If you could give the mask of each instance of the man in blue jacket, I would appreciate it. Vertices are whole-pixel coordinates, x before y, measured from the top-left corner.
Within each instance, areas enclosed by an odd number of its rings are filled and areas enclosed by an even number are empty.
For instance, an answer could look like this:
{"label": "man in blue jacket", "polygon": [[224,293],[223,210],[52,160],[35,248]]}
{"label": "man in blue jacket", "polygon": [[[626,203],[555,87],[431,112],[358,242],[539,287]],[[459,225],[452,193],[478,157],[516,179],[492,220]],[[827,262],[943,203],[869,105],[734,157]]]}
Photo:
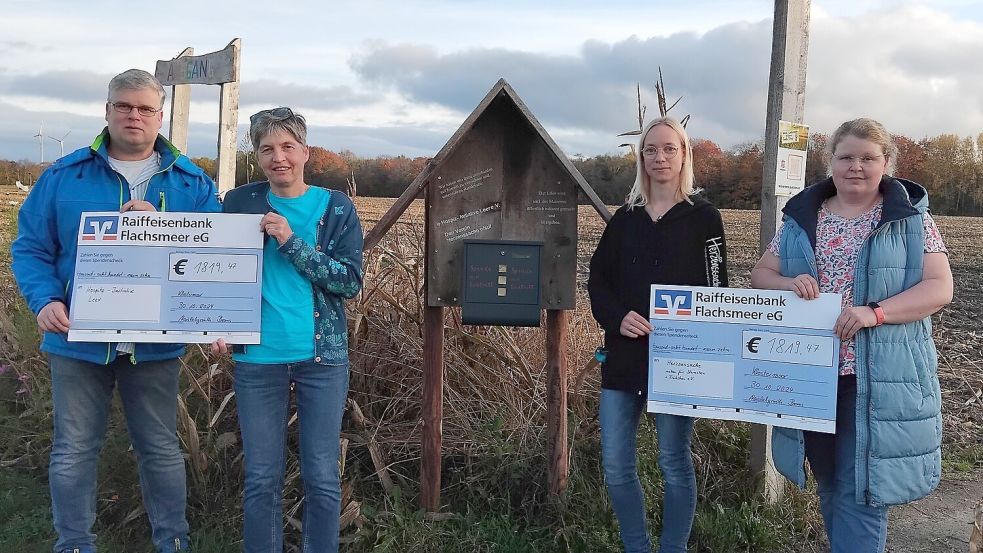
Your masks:
{"label": "man in blue jacket", "polygon": [[107,126],[89,147],[80,149],[54,162],[40,177],[18,213],[18,236],[12,245],[13,272],[20,289],[44,334],[41,349],[49,355],[54,411],[54,434],[49,470],[54,525],[57,533],[56,553],[93,553],[98,458],[105,434],[113,388],[118,385],[133,448],[136,452],[144,503],[152,528],[152,539],[159,552],[188,551],[188,527],[186,516],[186,480],[185,467],[176,431],[176,401],[182,344],[68,343],[67,337],[80,214],[85,211],[214,212],[221,210],[213,180],[160,135],[165,92],[160,82],[146,71],[132,69],[115,76],[109,83],[105,115]]}

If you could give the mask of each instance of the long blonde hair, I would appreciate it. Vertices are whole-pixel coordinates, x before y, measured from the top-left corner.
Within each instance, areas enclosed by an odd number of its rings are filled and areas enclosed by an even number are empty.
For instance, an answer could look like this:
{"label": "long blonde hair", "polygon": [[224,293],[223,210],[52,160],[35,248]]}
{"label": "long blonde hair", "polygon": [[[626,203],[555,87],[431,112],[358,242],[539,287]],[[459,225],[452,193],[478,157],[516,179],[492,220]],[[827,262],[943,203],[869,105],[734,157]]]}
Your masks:
{"label": "long blonde hair", "polygon": [[691,196],[699,192],[695,187],[691,143],[685,129],[678,121],[671,117],[661,117],[650,122],[641,133],[636,154],[636,179],[626,199],[626,204],[630,209],[646,205],[648,201],[648,188],[650,180],[645,170],[642,151],[644,147],[644,141],[650,131],[657,125],[666,125],[676,132],[682,143],[683,162],[680,177],[680,185],[676,195],[676,201],[684,200],[692,204]]}

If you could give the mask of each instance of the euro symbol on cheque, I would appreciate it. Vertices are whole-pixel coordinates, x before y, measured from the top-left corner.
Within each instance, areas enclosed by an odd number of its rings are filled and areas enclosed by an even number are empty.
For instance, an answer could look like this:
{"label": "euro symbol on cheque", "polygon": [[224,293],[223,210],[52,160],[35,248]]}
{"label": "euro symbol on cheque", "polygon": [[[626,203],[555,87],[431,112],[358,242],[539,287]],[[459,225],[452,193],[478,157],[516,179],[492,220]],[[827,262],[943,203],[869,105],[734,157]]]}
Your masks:
{"label": "euro symbol on cheque", "polygon": [[753,337],[747,342],[746,346],[749,352],[754,353],[758,353],[758,344],[762,338],[759,337]]}
{"label": "euro symbol on cheque", "polygon": [[185,275],[185,266],[189,259],[180,259],[175,263],[173,267],[174,271],[177,275]]}

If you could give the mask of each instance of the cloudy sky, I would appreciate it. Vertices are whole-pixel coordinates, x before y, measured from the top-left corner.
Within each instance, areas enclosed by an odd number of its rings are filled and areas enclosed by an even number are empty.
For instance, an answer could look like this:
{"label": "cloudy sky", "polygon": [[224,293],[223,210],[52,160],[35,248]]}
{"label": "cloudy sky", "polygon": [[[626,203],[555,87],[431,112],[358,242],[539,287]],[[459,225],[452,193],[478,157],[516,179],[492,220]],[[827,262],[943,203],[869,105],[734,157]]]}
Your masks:
{"label": "cloudy sky", "polygon": [[[115,0],[4,0],[0,25],[0,159],[39,159],[37,133],[43,121],[45,136],[64,140],[65,151],[86,145],[102,127],[107,82],[115,74],[133,66],[153,72],[156,60],[170,58],[189,45],[198,55],[222,49],[232,38],[242,38],[240,122],[259,109],[287,104],[308,116],[311,144],[363,155],[434,155],[498,78],[505,77],[568,155],[618,152],[618,133],[637,127],[635,83],[639,81],[650,115],[656,113],[654,84],[660,64],[671,99],[683,97],[673,115],[691,114],[690,134],[715,140],[724,147],[763,138],[774,3],[765,0],[589,1],[458,0],[237,2],[172,0],[156,3]],[[812,0],[805,120],[816,130],[827,132],[846,119],[867,115],[883,121],[890,130],[917,138],[947,132],[968,136],[983,132],[983,3],[973,0]],[[189,154],[215,156],[218,112],[218,86],[193,86]],[[45,139],[45,160],[58,156],[59,143]]]}

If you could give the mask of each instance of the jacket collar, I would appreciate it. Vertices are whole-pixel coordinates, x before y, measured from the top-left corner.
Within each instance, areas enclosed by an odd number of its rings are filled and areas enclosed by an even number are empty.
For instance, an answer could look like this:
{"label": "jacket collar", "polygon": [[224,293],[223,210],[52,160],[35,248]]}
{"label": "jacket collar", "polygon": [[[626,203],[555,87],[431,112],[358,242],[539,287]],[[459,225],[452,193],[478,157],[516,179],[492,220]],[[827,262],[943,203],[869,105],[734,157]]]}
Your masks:
{"label": "jacket collar", "polygon": [[[711,205],[709,201],[699,195],[694,194],[689,197],[690,201],[681,201],[675,204],[666,212],[662,215],[661,221],[668,221],[684,217],[703,209]],[[636,217],[650,221],[651,219],[643,206],[636,206],[628,209],[635,212]]]}
{"label": "jacket collar", "polygon": [[[158,134],[154,145],[154,149],[160,156],[161,169],[165,170],[175,166],[187,172],[192,172],[182,163],[184,159],[181,155],[180,150],[162,136]],[[109,159],[108,152],[108,146],[110,137],[107,126],[95,139],[89,148],[90,156],[95,156],[100,158],[108,163]]]}
{"label": "jacket collar", "polygon": [[[884,175],[879,185],[879,189],[883,197],[882,216],[877,228],[893,221],[899,220],[928,211],[928,198],[926,189],[915,182]],[[831,177],[810,186],[789,200],[783,210],[784,216],[792,219],[805,230],[814,249],[816,244],[816,230],[819,211],[823,202],[837,193]]]}

